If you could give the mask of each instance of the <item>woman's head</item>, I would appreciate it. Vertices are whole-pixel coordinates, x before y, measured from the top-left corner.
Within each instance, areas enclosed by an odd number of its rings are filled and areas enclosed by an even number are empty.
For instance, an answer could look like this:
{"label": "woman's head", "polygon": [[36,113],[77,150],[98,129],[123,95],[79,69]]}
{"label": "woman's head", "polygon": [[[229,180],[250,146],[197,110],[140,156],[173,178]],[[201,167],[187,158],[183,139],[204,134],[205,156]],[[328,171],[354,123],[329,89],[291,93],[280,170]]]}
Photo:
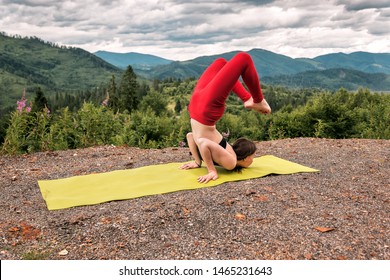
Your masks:
{"label": "woman's head", "polygon": [[235,151],[237,158],[237,165],[241,167],[247,167],[251,165],[253,161],[254,155],[257,149],[255,144],[251,141],[244,138],[239,138],[234,142],[233,146],[233,150]]}

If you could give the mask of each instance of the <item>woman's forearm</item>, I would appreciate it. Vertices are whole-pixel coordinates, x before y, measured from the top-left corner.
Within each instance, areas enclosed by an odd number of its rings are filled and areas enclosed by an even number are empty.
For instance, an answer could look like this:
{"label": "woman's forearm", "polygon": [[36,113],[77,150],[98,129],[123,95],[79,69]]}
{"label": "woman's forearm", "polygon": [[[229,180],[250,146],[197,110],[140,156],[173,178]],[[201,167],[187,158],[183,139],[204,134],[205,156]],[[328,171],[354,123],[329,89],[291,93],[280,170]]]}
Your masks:
{"label": "woman's forearm", "polygon": [[192,133],[188,133],[187,136],[187,140],[191,154],[196,164],[200,167],[202,163],[202,160],[199,154],[199,151],[197,146],[193,138],[193,134]]}
{"label": "woman's forearm", "polygon": [[212,146],[217,146],[219,145],[210,140],[205,138],[202,138],[198,140],[198,144],[199,150],[201,154],[203,160],[209,172],[213,171],[216,172],[216,171],[215,165],[213,160],[212,151],[211,153]]}

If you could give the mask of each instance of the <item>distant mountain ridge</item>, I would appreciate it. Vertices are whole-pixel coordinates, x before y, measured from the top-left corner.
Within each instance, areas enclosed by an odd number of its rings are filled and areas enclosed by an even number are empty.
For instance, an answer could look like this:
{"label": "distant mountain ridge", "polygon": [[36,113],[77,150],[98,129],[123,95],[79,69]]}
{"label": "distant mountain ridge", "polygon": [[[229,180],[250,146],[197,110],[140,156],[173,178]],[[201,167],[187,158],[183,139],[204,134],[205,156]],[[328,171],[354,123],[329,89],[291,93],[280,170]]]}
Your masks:
{"label": "distant mountain ridge", "polygon": [[[355,90],[361,87],[366,87],[373,90],[390,92],[390,53],[379,53],[355,52],[350,54],[340,53],[334,53],[320,56],[313,58],[293,58],[261,49],[253,49],[248,52],[252,57],[262,82],[269,84],[274,84],[292,87],[315,87],[336,90],[343,87],[349,90]],[[223,57],[228,60],[240,51],[234,51],[215,55],[198,57],[190,60],[182,61],[159,60],[156,56],[149,57],[148,55],[131,53],[131,57],[125,54],[121,54],[122,64],[122,68],[124,60],[132,66],[137,74],[148,79],[158,79],[175,78],[179,79],[194,78],[198,78],[212,61],[219,57]],[[108,62],[120,67],[112,58]],[[138,66],[143,64],[143,68]]]}
{"label": "distant mountain ridge", "polygon": [[318,62],[326,69],[339,68],[343,68],[356,70],[368,73],[383,73],[390,74],[390,53],[378,53],[358,52],[354,52],[349,54],[341,53],[336,53],[319,56],[313,59]]}
{"label": "distant mountain ridge", "polygon": [[318,71],[311,71],[303,72],[292,75],[283,75],[271,77],[267,76],[262,79],[264,83],[272,85],[276,84],[296,88],[323,88],[331,90],[336,90],[343,88],[350,90],[355,90],[360,87],[364,88],[368,88],[375,91],[383,91],[390,92],[390,75],[382,73],[367,73],[355,70],[340,68],[334,68]]}
{"label": "distant mountain ridge", "polygon": [[126,67],[130,65],[135,69],[147,70],[155,66],[160,65],[168,64],[173,61],[156,56],[147,54],[143,54],[134,52],[123,53],[119,53],[104,51],[98,51],[93,54],[98,57],[119,68],[123,69],[128,68]]}
{"label": "distant mountain ridge", "polygon": [[[312,71],[318,71],[337,68],[349,69],[369,73],[381,73],[390,74],[390,53],[379,53],[355,52],[350,54],[340,53],[336,53],[324,55],[313,58],[293,58],[261,49],[253,49],[248,52],[252,57],[260,76],[267,76],[271,77],[283,75],[292,75],[303,72]],[[114,53],[109,53],[100,51],[95,53],[99,57],[118,67],[124,68],[131,64],[142,76],[157,78],[161,79],[170,77],[179,78],[198,77],[210,63],[218,57],[223,57],[230,60],[238,51],[229,52],[210,56],[202,56],[191,60],[181,61],[173,61],[153,56],[137,53],[120,54]],[[146,67],[137,67],[141,65]]]}
{"label": "distant mountain ridge", "polygon": [[[139,71],[139,74],[151,78],[155,78],[162,79],[172,77],[185,79],[183,78],[193,77],[198,78],[203,72],[216,58],[221,57],[229,60],[240,51],[234,51],[226,53],[210,56],[204,56],[186,61],[176,61],[169,64],[161,65],[154,67],[149,71]],[[312,64],[302,61],[297,61],[287,56],[281,55],[261,49],[254,49],[247,52],[252,56],[252,57],[260,76],[274,76],[286,74],[295,74],[301,72],[308,71],[317,69]]]}

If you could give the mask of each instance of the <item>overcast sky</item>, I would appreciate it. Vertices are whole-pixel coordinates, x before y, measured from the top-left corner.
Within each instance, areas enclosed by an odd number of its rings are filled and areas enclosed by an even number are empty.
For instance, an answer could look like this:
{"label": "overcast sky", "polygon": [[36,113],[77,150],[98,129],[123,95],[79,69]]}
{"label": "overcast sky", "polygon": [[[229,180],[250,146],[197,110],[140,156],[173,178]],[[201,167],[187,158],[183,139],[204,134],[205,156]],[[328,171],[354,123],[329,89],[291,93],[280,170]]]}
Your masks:
{"label": "overcast sky", "polygon": [[0,30],[10,35],[35,36],[47,41],[69,46],[79,47],[92,52],[103,50],[115,52],[137,52],[151,54],[174,60],[185,60],[205,55],[217,54],[237,50],[247,51],[257,47],[292,57],[312,57],[333,52],[342,52],[349,53],[355,51],[382,52],[390,52],[390,0],[370,0],[366,1],[340,0],[317,1],[313,0],[293,0],[281,1],[261,0],[257,1],[209,0],[186,1],[182,0],[51,0],[0,0]]}

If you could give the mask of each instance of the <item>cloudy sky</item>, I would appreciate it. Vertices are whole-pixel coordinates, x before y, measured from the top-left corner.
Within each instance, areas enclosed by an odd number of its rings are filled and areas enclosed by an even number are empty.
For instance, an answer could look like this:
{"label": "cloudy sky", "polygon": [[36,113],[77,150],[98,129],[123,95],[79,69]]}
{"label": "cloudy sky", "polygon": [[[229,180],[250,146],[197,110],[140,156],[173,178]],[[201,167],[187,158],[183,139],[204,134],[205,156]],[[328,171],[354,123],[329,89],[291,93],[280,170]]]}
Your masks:
{"label": "cloudy sky", "polygon": [[151,54],[174,60],[185,60],[199,56],[216,54],[236,50],[246,51],[255,48],[260,48],[292,57],[312,57],[333,52],[342,52],[349,53],[355,51],[382,52],[390,52],[390,0],[355,1],[351,0],[288,0],[284,1],[260,0],[245,0],[241,1],[227,0],[199,0],[195,1],[175,0],[0,0],[0,31],[10,35],[35,36],[47,41],[69,46],[79,47],[92,52],[103,50],[117,52],[138,52]]}

